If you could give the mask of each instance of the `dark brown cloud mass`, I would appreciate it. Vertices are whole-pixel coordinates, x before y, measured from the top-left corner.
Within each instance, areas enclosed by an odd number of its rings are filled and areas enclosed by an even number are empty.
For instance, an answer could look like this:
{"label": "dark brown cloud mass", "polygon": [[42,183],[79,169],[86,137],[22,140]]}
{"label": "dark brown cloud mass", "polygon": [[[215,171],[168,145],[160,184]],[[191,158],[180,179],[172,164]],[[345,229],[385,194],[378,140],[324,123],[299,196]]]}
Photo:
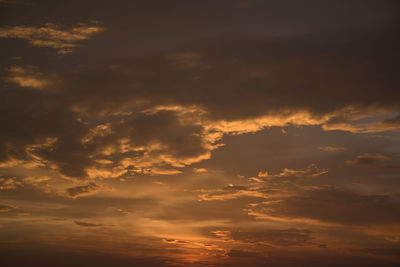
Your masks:
{"label": "dark brown cloud mass", "polygon": [[77,186],[77,187],[68,188],[67,191],[68,195],[74,198],[74,197],[78,197],[82,195],[92,194],[97,192],[99,190],[99,186],[94,183],[95,182],[91,182],[86,185]]}
{"label": "dark brown cloud mass", "polygon": [[323,189],[307,191],[301,195],[284,198],[278,201],[267,201],[247,210],[248,213],[253,215],[262,219],[265,212],[265,219],[287,220],[294,219],[305,220],[310,219],[319,222],[328,222],[349,224],[353,225],[364,224],[397,224],[400,214],[399,203],[387,196],[372,195],[362,196],[349,192],[333,189]]}
{"label": "dark brown cloud mass", "polygon": [[97,224],[84,222],[78,221],[74,221],[75,223],[76,224],[83,227],[96,227],[103,226],[103,224]]}
{"label": "dark brown cloud mass", "polygon": [[365,153],[361,155],[359,155],[355,158],[357,159],[345,161],[347,164],[352,165],[370,165],[375,164],[379,162],[391,160],[390,159],[389,157],[382,154],[376,153]]}

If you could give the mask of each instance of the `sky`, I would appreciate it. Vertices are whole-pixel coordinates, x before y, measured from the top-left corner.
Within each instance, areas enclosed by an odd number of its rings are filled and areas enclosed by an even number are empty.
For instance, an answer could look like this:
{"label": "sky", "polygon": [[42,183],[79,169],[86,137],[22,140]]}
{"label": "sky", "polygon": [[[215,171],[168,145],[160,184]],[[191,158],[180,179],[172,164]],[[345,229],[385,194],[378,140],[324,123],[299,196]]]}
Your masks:
{"label": "sky", "polygon": [[239,267],[366,266],[393,267],[400,265],[400,104],[399,53],[400,3],[396,0],[303,1],[293,0],[198,0],[66,1],[0,0],[0,266],[77,266]]}

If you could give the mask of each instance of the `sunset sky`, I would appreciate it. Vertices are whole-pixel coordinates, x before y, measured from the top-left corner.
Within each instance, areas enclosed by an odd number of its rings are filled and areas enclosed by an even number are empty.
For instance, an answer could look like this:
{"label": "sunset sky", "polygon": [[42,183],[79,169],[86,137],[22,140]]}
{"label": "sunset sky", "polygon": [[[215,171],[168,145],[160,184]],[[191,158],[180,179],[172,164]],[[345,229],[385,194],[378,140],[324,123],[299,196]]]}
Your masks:
{"label": "sunset sky", "polygon": [[400,266],[400,0],[145,0],[141,1],[69,0],[0,0],[0,267],[81,267],[85,266],[158,267],[180,266],[187,267],[279,267]]}

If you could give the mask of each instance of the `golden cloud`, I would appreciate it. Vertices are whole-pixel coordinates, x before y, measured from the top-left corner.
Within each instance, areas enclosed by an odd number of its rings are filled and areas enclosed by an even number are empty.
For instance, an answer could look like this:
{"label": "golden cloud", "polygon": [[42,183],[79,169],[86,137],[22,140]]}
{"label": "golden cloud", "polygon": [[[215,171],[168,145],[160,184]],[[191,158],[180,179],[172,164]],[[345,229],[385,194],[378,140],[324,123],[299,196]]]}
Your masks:
{"label": "golden cloud", "polygon": [[13,66],[8,69],[9,74],[6,78],[7,80],[16,84],[21,87],[30,88],[37,90],[42,90],[48,87],[53,84],[52,80],[44,75],[44,74],[38,71],[36,67],[32,66],[25,67],[17,66]]}
{"label": "golden cloud", "polygon": [[99,33],[105,30],[105,28],[98,26],[98,22],[89,24],[79,23],[72,28],[66,29],[59,25],[51,23],[48,23],[41,27],[23,26],[7,26],[0,29],[0,38],[9,38],[27,40],[31,45],[39,47],[50,47],[56,49],[58,53],[62,54],[71,53],[73,48],[79,47],[78,42],[91,38],[95,34]]}

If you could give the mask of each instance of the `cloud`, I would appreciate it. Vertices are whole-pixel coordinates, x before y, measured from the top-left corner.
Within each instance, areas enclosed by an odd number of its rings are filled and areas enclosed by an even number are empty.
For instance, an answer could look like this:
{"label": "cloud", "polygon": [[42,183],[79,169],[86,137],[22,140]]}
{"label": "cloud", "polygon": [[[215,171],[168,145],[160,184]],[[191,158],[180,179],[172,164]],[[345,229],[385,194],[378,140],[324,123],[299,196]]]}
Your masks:
{"label": "cloud", "polygon": [[54,179],[50,178],[52,177],[44,176],[30,176],[28,177],[22,178],[21,181],[24,185],[30,185],[35,187],[47,193],[48,193],[52,192],[52,188],[48,182]]}
{"label": "cloud", "polygon": [[400,125],[400,116],[395,116],[397,117],[393,117],[388,119],[383,120],[382,123],[389,125]]}
{"label": "cloud", "polygon": [[42,73],[37,71],[37,67],[31,66],[27,67],[13,66],[8,69],[10,75],[6,79],[11,82],[16,83],[18,86],[23,87],[31,88],[37,90],[41,90],[48,87],[52,85],[52,81],[48,78]]}
{"label": "cloud", "polygon": [[[348,121],[356,120],[377,112],[382,113],[394,108],[396,104],[383,94],[378,97],[360,95],[353,90],[364,84],[367,89],[379,81],[366,82],[358,76],[373,78],[378,76],[363,74],[375,71],[373,65],[354,67],[361,73],[350,76],[339,65],[358,66],[358,61],[351,61],[347,53],[341,54],[341,47],[358,47],[351,42],[335,44],[305,39],[290,39],[288,45],[278,46],[282,40],[261,40],[271,50],[264,50],[249,37],[229,49],[221,49],[220,45],[204,41],[186,51],[198,51],[193,54],[180,51],[169,51],[164,54],[111,64],[107,66],[66,75],[63,85],[64,91],[68,92],[69,106],[85,124],[93,117],[102,118],[103,125],[81,125],[87,132],[75,138],[74,157],[69,151],[63,159],[58,148],[46,156],[61,168],[62,173],[72,176],[102,178],[144,174],[151,175],[178,174],[184,166],[209,159],[213,150],[221,146],[222,136],[255,132],[271,126],[302,125],[322,125],[325,130],[334,130],[332,119],[342,117],[346,123],[353,126],[342,130],[360,133],[358,124],[349,124]],[[331,98],[321,98],[317,104],[311,98],[327,85],[347,89],[333,90]],[[200,65],[184,69],[176,67],[177,61],[193,57],[202,61]],[[302,41],[312,60],[307,60],[296,48],[296,43]],[[314,58],[315,48],[325,47],[331,52]],[[302,70],[304,76],[295,74],[293,83],[284,77],[292,76],[292,68]],[[258,62],[252,55],[257,52],[268,60]],[[289,93],[291,99],[281,99],[280,89]],[[158,122],[162,117],[169,122],[170,127]],[[332,85],[331,74],[340,72]],[[103,126],[108,128],[103,133],[97,132]],[[322,72],[318,79],[313,76],[315,72]],[[84,140],[83,144],[76,144],[77,138]],[[121,120],[115,121],[111,116],[118,116]],[[379,55],[375,54],[374,60],[380,60]],[[100,165],[100,161],[113,163]],[[307,89],[293,90],[299,86]],[[309,73],[305,69],[315,69]],[[267,75],[272,71],[277,75]],[[236,94],[228,94],[232,89]],[[59,154],[55,161],[54,154]],[[162,132],[167,134],[156,136]],[[392,85],[388,85],[389,92]]]}
{"label": "cloud", "polygon": [[25,178],[17,177],[0,177],[0,191],[3,190],[5,191],[12,190],[20,189],[27,186],[34,187],[39,189],[44,192],[49,193],[51,192],[51,188],[49,183],[46,183],[51,180],[53,179],[47,176],[30,176]]}
{"label": "cloud", "polygon": [[[39,70],[26,67],[17,67],[12,70],[11,80],[16,85],[25,87],[18,90],[5,90],[1,92],[2,106],[6,128],[1,134],[0,163],[34,161],[32,155],[39,157],[44,165],[58,170],[62,175],[79,178],[113,178],[138,175],[175,175],[181,173],[185,167],[211,158],[213,151],[221,147],[224,136],[257,132],[267,127],[294,125],[315,125],[327,130],[335,130],[334,123],[342,122],[353,126],[342,130],[358,133],[359,121],[373,114],[387,114],[398,108],[396,79],[389,67],[375,69],[382,62],[392,62],[391,47],[384,47],[386,43],[375,35],[361,34],[359,38],[345,38],[340,42],[330,42],[337,36],[293,37],[281,39],[227,36],[221,36],[221,40],[203,40],[153,55],[113,62],[63,73],[59,79],[50,79],[54,74],[43,74]],[[42,28],[2,28],[2,35],[9,37],[24,38],[33,42],[34,38],[56,38],[60,46],[51,46],[57,49],[72,48],[103,29],[96,24],[82,24],[68,30],[62,30],[60,26],[50,25]],[[52,145],[44,146],[48,137],[57,140]],[[370,60],[365,64],[360,64],[366,54]],[[57,88],[51,93],[41,88]],[[283,176],[295,175],[288,170]],[[27,148],[37,145],[29,154]],[[320,91],[329,90],[329,97]],[[383,46],[382,53],[375,46]],[[322,95],[316,102],[314,95]],[[364,88],[361,95],[357,88]],[[304,49],[298,49],[299,42]]]}
{"label": "cloud", "polygon": [[87,185],[83,185],[70,188],[66,189],[67,194],[71,197],[73,198],[77,198],[83,196],[91,195],[96,193],[99,192],[102,188],[102,187],[93,182],[89,182]]}
{"label": "cloud", "polygon": [[126,215],[130,213],[129,211],[122,209],[117,209],[117,212],[122,215]]}
{"label": "cloud", "polygon": [[[84,265],[91,261],[101,265],[160,266],[165,264],[192,266],[325,266],[330,265],[359,266],[340,257],[359,259],[357,247],[384,247],[384,243],[398,243],[398,196],[378,195],[384,192],[396,194],[397,169],[382,168],[370,169],[343,167],[344,160],[352,159],[366,151],[382,151],[395,160],[398,125],[396,117],[399,110],[399,82],[397,69],[399,40],[391,3],[366,0],[343,4],[313,0],[306,4],[295,1],[247,1],[247,9],[236,7],[240,1],[184,1],[179,5],[161,5],[155,1],[122,4],[110,11],[108,2],[61,1],[53,5],[37,2],[34,9],[24,7],[7,9],[4,25],[18,26],[1,26],[2,42],[11,48],[3,50],[5,70],[0,83],[0,172],[9,175],[0,181],[2,204],[17,205],[32,214],[29,218],[16,217],[15,212],[3,213],[5,241],[6,252],[13,249],[21,254],[19,239],[36,242],[26,245],[34,265]],[[92,38],[105,30],[100,24],[92,23],[68,27],[64,24],[38,26],[38,22],[52,18],[67,20],[90,14],[104,22],[110,30],[96,43]],[[2,253],[9,255],[5,262],[22,266],[29,265],[16,253]],[[55,194],[45,194],[35,187],[49,183]],[[373,235],[363,231],[386,228],[387,224],[394,225],[385,232]],[[50,243],[50,248],[41,253],[37,243]],[[67,57],[56,56],[54,52],[66,53],[82,51]],[[200,235],[199,227],[208,227],[207,235]],[[151,261],[131,260],[138,257],[152,257]],[[105,232],[106,221],[116,228]],[[121,254],[130,259],[119,265]],[[354,191],[322,185],[334,184]],[[380,132],[385,138],[377,138],[370,134]],[[78,50],[83,44],[94,44],[86,49]],[[49,251],[56,251],[56,256],[49,259]],[[32,53],[40,48],[50,53]],[[28,66],[37,61],[41,68]],[[39,15],[31,18],[32,9]]]}
{"label": "cloud", "polygon": [[395,116],[397,117],[393,117],[385,119],[376,123],[375,122],[374,128],[377,129],[377,133],[379,131],[398,131],[400,128],[400,116]]}
{"label": "cloud", "polygon": [[[81,137],[85,132],[85,127],[73,113],[65,102],[59,98],[56,93],[45,90],[34,90],[21,88],[15,91],[13,87],[4,86],[0,93],[0,103],[2,115],[2,128],[3,130],[0,134],[0,165],[11,167],[21,164],[27,168],[29,163],[32,167],[46,167],[51,168],[55,166],[62,172],[68,173],[73,176],[77,173],[76,169],[91,160],[84,156],[80,157],[78,151],[82,150],[81,145]],[[52,154],[51,161],[49,155]]]}
{"label": "cloud", "polygon": [[[134,114],[125,114],[118,120],[98,125],[93,125],[83,122],[74,111],[53,93],[39,91],[9,90],[2,93],[4,102],[2,107],[6,121],[5,131],[1,133],[2,141],[0,148],[0,166],[8,167],[31,163],[35,163],[58,170],[62,174],[70,177],[81,178],[114,178],[126,175],[173,175],[181,173],[179,169],[196,162],[210,158],[212,150],[216,149],[214,134],[206,131],[202,126],[188,118],[186,109],[171,110],[145,111]],[[13,103],[4,99],[14,99],[18,103]],[[29,135],[22,129],[29,129]]]}
{"label": "cloud", "polygon": [[38,184],[48,181],[52,180],[52,178],[47,176],[38,177],[35,176],[31,177],[26,177],[21,180],[26,184]]}
{"label": "cloud", "polygon": [[326,188],[324,189],[305,190],[299,192],[295,195],[281,198],[275,198],[271,201],[266,201],[249,207],[246,211],[248,214],[254,216],[259,219],[287,222],[301,222],[309,224],[318,224],[322,225],[331,223],[335,224],[354,225],[397,224],[400,220],[400,204],[389,196],[383,195],[360,195],[350,191],[333,188]]}
{"label": "cloud", "polygon": [[[343,225],[357,225],[361,226],[376,225],[396,225],[400,220],[400,203],[390,195],[368,194],[363,195],[349,190],[327,185],[321,185],[317,179],[308,178],[325,174],[327,170],[318,168],[313,164],[303,170],[291,170],[286,168],[282,172],[275,174],[270,174],[261,171],[257,177],[251,177],[237,185],[232,184],[221,189],[200,190],[199,201],[225,201],[231,203],[238,198],[248,205],[242,211],[258,220],[263,220],[273,223],[280,223],[288,225],[314,225],[327,227]],[[217,233],[227,240],[231,234],[226,232]],[[376,157],[381,160],[381,156]],[[308,179],[300,179],[302,177]]]}
{"label": "cloud", "polygon": [[314,164],[310,164],[305,170],[294,170],[285,168],[279,173],[270,175],[267,171],[258,173],[258,177],[252,177],[248,178],[248,183],[244,185],[236,185],[230,184],[222,189],[210,190],[201,190],[202,194],[199,195],[199,200],[209,201],[220,200],[229,200],[244,197],[267,198],[283,196],[292,194],[290,187],[291,187],[295,184],[294,182],[300,178],[308,178],[320,176],[328,172],[328,169],[320,169]]}
{"label": "cloud", "polygon": [[321,246],[321,244],[316,243],[311,231],[303,229],[289,228],[291,229],[259,229],[249,230],[243,229],[231,231],[223,231],[224,236],[221,236],[221,232],[213,232],[219,237],[225,240],[231,240],[231,242],[244,242],[250,244],[254,244],[270,246],[276,247],[307,246]]}
{"label": "cloud", "polygon": [[350,122],[329,123],[323,124],[322,128],[327,131],[335,131],[335,130],[351,132],[352,133],[363,134],[374,133],[378,133],[390,131],[395,131],[400,129],[400,128],[399,124],[393,123],[386,123],[383,121],[379,121],[381,122],[369,123],[362,123],[358,124],[353,122],[349,123]]}
{"label": "cloud", "polygon": [[398,246],[395,246],[391,247],[387,247],[369,248],[365,248],[360,251],[375,255],[386,256],[393,256],[397,255],[397,258],[400,253],[400,247]]}
{"label": "cloud", "polygon": [[0,4],[20,4],[24,5],[25,4],[30,4],[28,3],[27,3],[23,0],[0,0]]}
{"label": "cloud", "polygon": [[201,190],[206,192],[199,195],[199,200],[204,201],[226,200],[235,199],[242,197],[246,197],[265,198],[268,194],[274,192],[270,188],[257,186],[236,186],[232,184],[222,189],[212,190]]}
{"label": "cloud", "polygon": [[318,168],[315,164],[311,164],[304,170],[294,170],[286,168],[283,169],[281,173],[276,174],[272,175],[269,175],[267,171],[263,172],[259,172],[258,175],[259,178],[267,178],[265,179],[272,178],[280,178],[301,177],[307,177],[305,176],[314,177],[319,176],[328,172],[328,169],[322,169]]}
{"label": "cloud", "polygon": [[[179,169],[210,157],[210,152],[219,146],[212,144],[215,140],[211,138],[201,125],[193,123],[188,119],[180,117],[180,110],[162,110],[140,113],[133,115],[124,115],[122,119],[103,126],[98,126],[89,132],[91,133],[83,139],[83,145],[92,158],[96,159],[96,163],[86,169],[89,177],[94,178],[98,177],[109,178],[125,175],[173,175],[181,173]],[[99,127],[104,130],[99,131]]]}
{"label": "cloud", "polygon": [[104,28],[99,26],[95,23],[85,24],[87,23],[80,23],[68,29],[56,24],[48,23],[41,27],[21,26],[7,26],[0,29],[0,38],[22,39],[28,41],[31,45],[41,47],[50,47],[57,50],[59,54],[71,53],[73,49],[79,46],[79,42],[89,39],[94,35],[105,30]]}
{"label": "cloud", "polygon": [[14,177],[10,177],[12,178],[0,178],[0,190],[8,190],[17,189],[15,188],[19,187],[24,185]]}
{"label": "cloud", "polygon": [[258,252],[249,251],[241,250],[231,250],[226,254],[230,257],[236,258],[237,257],[251,258],[255,257],[259,257],[260,255],[260,253]]}
{"label": "cloud", "polygon": [[185,52],[181,53],[175,53],[168,56],[167,57],[171,62],[179,68],[188,69],[190,69],[198,67],[201,63],[201,54],[194,52]]}
{"label": "cloud", "polygon": [[11,211],[17,208],[16,206],[4,205],[0,204],[0,213],[6,213]]}
{"label": "cloud", "polygon": [[353,160],[347,160],[346,163],[348,165],[370,165],[379,163],[383,161],[387,161],[391,159],[387,156],[379,153],[365,153],[361,155],[359,155]]}
{"label": "cloud", "polygon": [[[202,107],[212,119],[229,121],[263,117],[267,115],[282,118],[299,113],[306,114],[315,121],[326,116],[335,117],[339,115],[351,120],[354,116],[366,113],[368,109],[376,111],[394,110],[398,108],[397,100],[395,74],[390,68],[393,49],[388,43],[396,41],[394,36],[390,33],[383,37],[375,33],[360,33],[359,38],[351,38],[352,33],[344,33],[345,36],[328,35],[307,37],[307,36],[274,39],[250,36],[222,36],[216,40],[201,40],[177,50],[135,60],[115,63],[105,67],[87,71],[71,80],[80,96],[89,96],[93,91],[111,96],[99,106],[95,98],[87,99],[83,97],[77,100],[81,102],[81,108],[89,112],[97,112],[102,109],[125,111],[139,104],[197,106]],[[177,68],[176,60],[165,60],[176,54],[184,59],[196,57],[201,63],[190,68]],[[386,68],[378,69],[376,63],[383,63]],[[369,61],[362,64],[364,56],[369,56]],[[362,95],[357,88],[363,88]],[[188,55],[187,51],[197,51]],[[321,96],[321,91],[329,94]],[[363,49],[357,49],[363,44]],[[323,48],[326,53],[320,53]],[[314,99],[318,95],[318,102]],[[298,48],[301,43],[302,50]]]}
{"label": "cloud", "polygon": [[336,151],[340,151],[347,150],[343,147],[329,146],[322,146],[317,148],[320,149],[318,150],[329,152]]}
{"label": "cloud", "polygon": [[104,225],[102,224],[96,224],[90,223],[79,221],[74,221],[74,223],[80,226],[85,227],[99,227]]}
{"label": "cloud", "polygon": [[194,168],[193,171],[197,173],[202,173],[207,172],[209,171],[205,168]]}

